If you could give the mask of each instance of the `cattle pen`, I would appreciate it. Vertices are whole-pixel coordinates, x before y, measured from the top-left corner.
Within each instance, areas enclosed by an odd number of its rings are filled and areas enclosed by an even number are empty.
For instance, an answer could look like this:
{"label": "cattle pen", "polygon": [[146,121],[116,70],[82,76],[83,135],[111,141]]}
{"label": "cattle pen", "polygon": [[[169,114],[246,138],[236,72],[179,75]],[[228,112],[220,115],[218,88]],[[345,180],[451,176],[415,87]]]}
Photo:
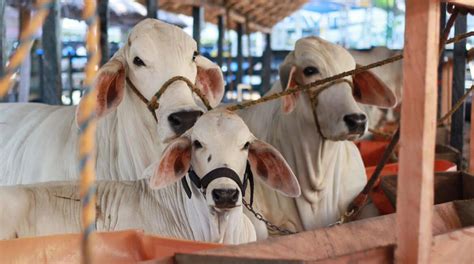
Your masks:
{"label": "cattle pen", "polygon": [[[470,144],[470,157],[468,170],[439,174],[435,172],[435,142],[437,122],[438,86],[441,81],[438,75],[439,54],[449,36],[440,32],[441,6],[446,5],[462,10],[458,16],[465,16],[474,12],[474,0],[406,0],[405,44],[402,55],[391,59],[398,60],[403,59],[403,82],[404,90],[401,108],[399,163],[398,176],[391,176],[383,179],[381,184],[396,209],[396,213],[273,238],[242,245],[230,246],[154,237],[137,231],[126,231],[94,233],[93,222],[97,214],[94,197],[94,142],[95,130],[94,103],[88,104],[80,121],[80,126],[83,133],[80,147],[81,169],[81,195],[83,203],[83,234],[67,234],[48,237],[15,239],[7,241],[0,241],[0,263],[10,258],[32,263],[50,263],[56,261],[66,261],[90,263],[125,262],[160,263],[397,263],[474,263],[474,175],[474,140]],[[31,47],[30,36],[44,21],[50,1],[44,0],[22,36],[22,40],[0,80],[0,97],[7,93],[13,76],[26,53]],[[91,86],[99,61],[99,30],[95,2],[85,0],[84,19],[88,25],[87,45],[89,58],[85,86]],[[216,8],[218,12],[218,25],[223,24],[223,15],[232,16],[239,22],[234,26],[238,30],[246,18],[229,8]],[[217,7],[213,1],[189,1],[193,7],[192,15],[202,16],[200,9],[206,6]],[[287,90],[277,95],[264,97],[256,102],[243,103],[234,107],[247,107],[296,92]],[[353,71],[310,85],[306,88],[324,84],[366,69],[362,66]],[[248,29],[266,31],[265,25],[254,22],[247,22]],[[147,1],[147,7],[156,13],[156,1]],[[179,10],[179,4],[174,5],[168,1],[159,1],[175,10]],[[300,3],[286,2],[293,10]],[[474,107],[471,105],[471,124],[474,122]],[[94,87],[82,100],[94,95]],[[455,52],[454,57],[454,76],[457,69]],[[471,125],[470,138],[474,137],[474,126]],[[243,68],[239,68],[237,75],[241,78]],[[239,1],[230,1],[235,6],[240,6]],[[240,53],[238,60],[244,60]],[[221,52],[220,63],[224,60]],[[458,133],[454,128],[450,133]]]}

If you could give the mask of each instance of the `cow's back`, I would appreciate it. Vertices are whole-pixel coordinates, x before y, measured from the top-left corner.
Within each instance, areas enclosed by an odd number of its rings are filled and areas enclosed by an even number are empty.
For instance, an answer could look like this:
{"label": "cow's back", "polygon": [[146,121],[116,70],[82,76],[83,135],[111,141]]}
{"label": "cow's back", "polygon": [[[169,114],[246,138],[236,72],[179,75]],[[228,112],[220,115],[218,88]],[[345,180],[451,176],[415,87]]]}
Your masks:
{"label": "cow's back", "polygon": [[25,184],[48,181],[76,179],[77,171],[77,137],[78,129],[75,123],[75,107],[63,106],[53,106],[34,103],[30,104],[0,104],[0,161],[0,185]]}

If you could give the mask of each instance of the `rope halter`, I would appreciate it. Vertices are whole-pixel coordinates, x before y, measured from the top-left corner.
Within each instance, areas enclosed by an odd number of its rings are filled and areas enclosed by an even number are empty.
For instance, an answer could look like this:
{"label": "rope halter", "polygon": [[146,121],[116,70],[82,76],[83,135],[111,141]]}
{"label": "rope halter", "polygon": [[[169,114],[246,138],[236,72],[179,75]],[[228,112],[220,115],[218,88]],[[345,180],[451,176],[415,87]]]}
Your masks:
{"label": "rope halter", "polygon": [[159,103],[158,101],[162,95],[167,90],[170,85],[177,81],[181,81],[185,82],[189,89],[199,97],[207,109],[207,110],[211,110],[212,108],[209,103],[207,99],[200,89],[195,86],[189,79],[183,76],[175,76],[166,81],[161,87],[153,96],[149,101],[141,92],[140,92],[129,78],[127,75],[126,81],[131,90],[137,95],[139,99],[147,105],[147,108],[151,113],[156,122],[158,122],[157,116],[155,111],[159,108]]}
{"label": "rope halter", "polygon": [[[253,174],[251,170],[250,163],[247,161],[246,169],[244,174],[243,181],[241,181],[237,173],[233,170],[229,168],[225,167],[220,167],[213,170],[209,172],[201,178],[200,178],[192,168],[192,167],[188,170],[188,174],[191,181],[201,192],[205,196],[207,189],[208,185],[214,180],[220,178],[228,178],[234,181],[238,186],[240,190],[242,195],[242,200],[246,193],[247,184],[251,185],[250,186],[250,207],[253,203],[254,187],[254,183]],[[192,197],[192,191],[187,182],[186,177],[183,177],[182,180],[183,188],[189,199]]]}
{"label": "rope halter", "polygon": [[352,81],[345,78],[341,78],[321,85],[312,90],[310,89],[305,91],[309,98],[312,110],[313,116],[317,129],[319,133],[323,139],[327,139],[326,138],[322,132],[321,129],[317,115],[316,106],[317,108],[317,99],[320,93],[325,90],[334,85],[340,83],[346,83],[350,86],[352,91],[354,91],[354,87]]}

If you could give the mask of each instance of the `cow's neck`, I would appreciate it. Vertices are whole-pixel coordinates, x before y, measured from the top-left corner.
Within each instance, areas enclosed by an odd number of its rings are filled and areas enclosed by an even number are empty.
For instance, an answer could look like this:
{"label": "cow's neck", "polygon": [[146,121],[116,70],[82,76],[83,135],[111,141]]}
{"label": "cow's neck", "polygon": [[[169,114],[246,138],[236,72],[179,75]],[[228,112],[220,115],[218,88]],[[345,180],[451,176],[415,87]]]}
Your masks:
{"label": "cow's neck", "polygon": [[141,178],[143,170],[153,162],[160,158],[163,145],[159,142],[156,127],[156,123],[151,114],[144,103],[142,102],[126,86],[125,91],[124,98],[115,111],[109,114],[99,121],[97,129],[97,146],[99,150],[97,154],[97,164],[98,178],[106,180],[135,180]]}
{"label": "cow's neck", "polygon": [[320,134],[312,117],[305,120],[301,119],[303,108],[298,106],[293,112],[287,115],[282,114],[281,119],[277,119],[276,130],[282,132],[285,137],[271,139],[270,143],[275,145],[275,147],[285,154],[285,158],[293,170],[299,181],[302,193],[299,198],[294,199],[295,205],[299,215],[303,229],[308,230],[325,226],[335,221],[341,212],[339,207],[341,196],[341,180],[343,172],[344,152],[346,142],[342,141],[337,142],[324,139]]}
{"label": "cow's neck", "polygon": [[[149,192],[153,197],[150,205],[146,208],[155,208],[157,217],[154,221],[160,224],[155,233],[195,240],[219,243],[234,244],[250,242],[252,235],[248,233],[253,231],[248,229],[254,226],[248,225],[242,219],[244,216],[241,209],[235,210],[230,214],[220,216],[211,212],[207,203],[200,191],[187,179],[188,183],[192,190],[192,196],[190,200],[184,190],[181,181],[163,189]],[[159,208],[155,204],[160,204]]]}

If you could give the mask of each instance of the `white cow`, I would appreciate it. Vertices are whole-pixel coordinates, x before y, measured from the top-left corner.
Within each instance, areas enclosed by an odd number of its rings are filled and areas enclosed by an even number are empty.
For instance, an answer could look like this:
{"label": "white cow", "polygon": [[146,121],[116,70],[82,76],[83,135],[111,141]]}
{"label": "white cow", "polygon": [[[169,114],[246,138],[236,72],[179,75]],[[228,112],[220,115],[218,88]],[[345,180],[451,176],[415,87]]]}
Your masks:
{"label": "white cow", "polygon": [[[223,78],[219,67],[197,53],[196,42],[179,28],[153,19],[146,19],[133,28],[124,47],[119,50],[112,59],[101,68],[95,83],[97,91],[97,114],[100,119],[97,128],[97,171],[99,179],[112,180],[134,180],[139,178],[145,168],[161,154],[165,143],[185,132],[205,109],[201,101],[182,80],[171,84],[159,100],[159,108],[155,112],[158,118],[157,122],[144,102],[139,98],[139,93],[148,100],[155,94],[166,81],[175,76],[184,76],[198,86],[213,106],[219,103],[223,95]],[[79,129],[76,123],[75,113],[79,113],[83,100],[78,107],[72,106],[54,106],[39,104],[0,104],[0,185],[23,184],[59,180],[77,180],[78,170],[77,146]],[[133,85],[139,92],[132,90]]]}
{"label": "white cow", "polygon": [[[392,92],[395,93],[398,102],[401,102],[402,96],[403,77],[402,62],[403,61],[399,60],[383,66],[372,69],[370,71],[383,81]],[[376,47],[366,51],[362,51],[350,50],[350,53],[354,58],[357,64],[364,65],[377,62],[396,55],[400,54],[400,52],[391,50],[385,47]],[[370,128],[376,128],[381,120],[394,121],[396,118],[392,108],[385,112],[376,107],[367,105],[360,105],[362,110],[367,114]]]}
{"label": "white cow", "polygon": [[[238,113],[244,120],[255,135],[273,145],[282,153],[297,177],[303,194],[298,198],[287,198],[259,184],[256,185],[255,208],[277,225],[298,231],[324,227],[335,222],[351,201],[361,190],[366,183],[366,176],[363,163],[358,148],[350,140],[356,139],[367,130],[366,115],[361,111],[356,102],[377,105],[381,107],[392,107],[396,102],[395,95],[369,71],[357,75],[353,78],[348,77],[346,82],[340,82],[321,92],[316,100],[314,117],[310,100],[307,94],[299,92],[281,99],[242,110]],[[283,89],[291,89],[300,84],[305,84],[355,68],[356,64],[348,51],[341,47],[316,37],[308,37],[297,41],[294,49],[285,59],[280,68],[280,82],[276,82],[268,94],[279,92]],[[265,227],[254,218],[251,218],[258,227],[258,237],[265,237]]]}
{"label": "white cow", "polygon": [[[280,192],[294,197],[300,195],[300,189],[296,178],[279,152],[268,144],[255,138],[242,120],[236,115],[226,111],[216,110],[204,114],[189,131],[169,144],[160,160],[145,170],[144,177],[151,177],[149,184],[144,180],[118,182],[112,181],[102,181],[98,183],[97,190],[98,198],[97,203],[98,213],[96,225],[98,231],[106,231],[139,228],[148,233],[185,239],[234,244],[254,241],[256,237],[254,226],[242,212],[241,182],[245,183],[244,176],[247,172],[247,161],[250,165],[250,170],[272,188]],[[47,183],[25,186],[0,186],[0,239],[60,233],[79,232],[81,203],[79,199],[79,189],[76,183]],[[182,180],[183,176],[190,191],[187,195]],[[191,181],[190,167],[198,180]],[[199,189],[198,184],[203,184]]]}

